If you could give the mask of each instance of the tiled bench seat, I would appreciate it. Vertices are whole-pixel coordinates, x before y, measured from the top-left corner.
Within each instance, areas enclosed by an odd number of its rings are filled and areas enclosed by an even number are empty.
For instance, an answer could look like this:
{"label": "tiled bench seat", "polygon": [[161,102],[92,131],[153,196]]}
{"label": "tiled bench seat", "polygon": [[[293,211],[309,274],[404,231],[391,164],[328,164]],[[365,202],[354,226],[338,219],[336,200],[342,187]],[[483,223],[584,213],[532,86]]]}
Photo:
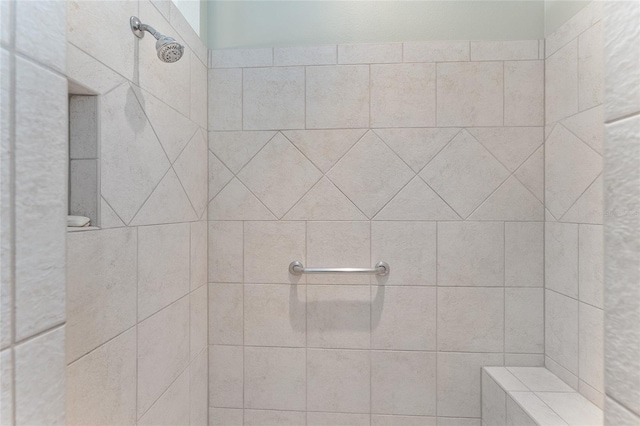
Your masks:
{"label": "tiled bench seat", "polygon": [[599,426],[603,424],[603,411],[577,392],[544,367],[484,367],[482,373],[482,420],[483,426]]}

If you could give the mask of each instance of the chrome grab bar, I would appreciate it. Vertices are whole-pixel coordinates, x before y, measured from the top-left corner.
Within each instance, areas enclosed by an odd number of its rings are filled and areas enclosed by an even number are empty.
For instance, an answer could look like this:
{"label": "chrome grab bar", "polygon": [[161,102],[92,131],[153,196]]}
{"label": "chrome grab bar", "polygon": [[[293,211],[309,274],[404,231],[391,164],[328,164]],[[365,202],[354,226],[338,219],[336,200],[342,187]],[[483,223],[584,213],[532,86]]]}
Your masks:
{"label": "chrome grab bar", "polygon": [[289,266],[289,272],[293,275],[301,275],[304,273],[318,274],[331,273],[343,273],[366,274],[374,274],[382,276],[385,276],[389,274],[390,268],[386,262],[378,262],[374,268],[313,268],[305,267],[300,261],[294,261]]}

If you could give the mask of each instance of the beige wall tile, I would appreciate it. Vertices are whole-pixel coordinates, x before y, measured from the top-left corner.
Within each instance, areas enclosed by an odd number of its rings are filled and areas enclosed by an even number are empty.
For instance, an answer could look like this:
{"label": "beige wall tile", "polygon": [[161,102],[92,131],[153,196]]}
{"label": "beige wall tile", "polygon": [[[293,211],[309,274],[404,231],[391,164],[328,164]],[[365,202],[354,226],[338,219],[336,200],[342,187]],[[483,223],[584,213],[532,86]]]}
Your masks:
{"label": "beige wall tile", "polygon": [[243,284],[233,284],[211,283],[209,286],[209,322],[208,327],[210,344],[239,345],[243,344]]}
{"label": "beige wall tile", "polygon": [[243,282],[243,223],[235,221],[233,222],[209,222],[208,253],[208,278],[210,282]]}
{"label": "beige wall tile", "polygon": [[243,348],[240,346],[228,346],[214,345],[209,347],[209,406],[243,408],[243,379],[244,381],[243,368],[244,363]]}

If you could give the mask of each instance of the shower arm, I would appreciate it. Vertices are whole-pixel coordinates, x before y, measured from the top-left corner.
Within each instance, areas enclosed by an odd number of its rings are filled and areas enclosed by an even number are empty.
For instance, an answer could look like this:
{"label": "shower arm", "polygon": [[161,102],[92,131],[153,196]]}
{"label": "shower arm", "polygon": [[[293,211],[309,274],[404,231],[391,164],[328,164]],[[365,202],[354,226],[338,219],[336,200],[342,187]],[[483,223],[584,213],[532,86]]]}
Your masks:
{"label": "shower arm", "polygon": [[133,33],[139,38],[144,38],[144,31],[149,32],[158,41],[163,35],[149,25],[145,24],[142,24],[138,18],[133,15],[130,19],[130,25]]}

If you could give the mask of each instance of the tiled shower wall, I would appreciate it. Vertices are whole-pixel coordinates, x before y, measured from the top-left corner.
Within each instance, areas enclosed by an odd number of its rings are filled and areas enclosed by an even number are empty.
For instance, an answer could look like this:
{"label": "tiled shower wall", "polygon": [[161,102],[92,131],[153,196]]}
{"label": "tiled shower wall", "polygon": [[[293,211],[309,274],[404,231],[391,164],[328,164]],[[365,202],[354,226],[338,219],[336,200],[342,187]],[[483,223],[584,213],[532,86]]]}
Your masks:
{"label": "tiled shower wall", "polygon": [[[452,425],[480,424],[480,365],[540,365],[544,364],[543,296],[544,262],[543,257],[544,67],[542,43],[534,40],[506,42],[433,42],[211,51],[209,75],[209,420],[212,425],[259,424],[431,424]],[[381,260],[391,264],[389,277],[312,275],[297,277],[288,274],[288,264],[296,259],[309,266],[368,267]]]}
{"label": "tiled shower wall", "polygon": [[64,3],[55,1],[0,1],[1,68],[0,131],[0,280],[2,284],[0,296],[0,425],[64,424],[65,406],[65,244],[67,128],[65,62],[66,39],[65,34],[66,13]]}
{"label": "tiled shower wall", "polygon": [[545,365],[574,388],[598,405],[602,407],[604,390],[603,331],[603,132],[604,65],[603,50],[603,2],[594,1],[546,39],[546,79],[545,204],[546,208],[545,239]]}
{"label": "tiled shower wall", "polygon": [[[159,424],[202,425],[207,424],[207,315],[206,256],[207,154],[206,132],[207,50],[175,6],[169,2],[134,1],[68,1],[68,73],[71,93],[97,95],[99,121],[97,127],[72,113],[73,141],[91,141],[99,131],[98,169],[76,178],[96,184],[100,205],[99,230],[73,232],[68,234],[67,335],[67,425],[155,425]],[[133,15],[186,45],[183,59],[173,64],[162,63],[156,56],[155,39],[148,34],[139,42],[129,30],[129,17]],[[71,152],[74,161],[94,162],[95,154],[73,146]]]}

